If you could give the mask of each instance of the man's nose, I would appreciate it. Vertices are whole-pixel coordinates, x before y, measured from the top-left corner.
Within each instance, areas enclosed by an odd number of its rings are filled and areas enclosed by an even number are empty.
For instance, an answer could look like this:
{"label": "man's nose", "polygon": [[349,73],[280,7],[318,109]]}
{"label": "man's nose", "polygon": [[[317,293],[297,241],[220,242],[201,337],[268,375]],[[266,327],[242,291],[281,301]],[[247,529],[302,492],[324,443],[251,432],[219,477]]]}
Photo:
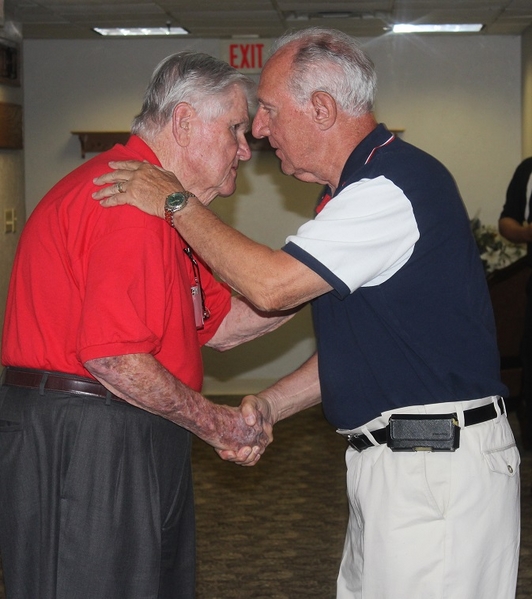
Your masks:
{"label": "man's nose", "polygon": [[259,106],[259,108],[254,118],[252,126],[252,133],[255,138],[259,139],[265,137],[269,136],[269,130],[267,124],[267,120],[263,110]]}
{"label": "man's nose", "polygon": [[240,144],[239,143],[238,156],[239,160],[244,161],[248,161],[251,157],[251,150],[247,141],[246,137],[243,134]]}

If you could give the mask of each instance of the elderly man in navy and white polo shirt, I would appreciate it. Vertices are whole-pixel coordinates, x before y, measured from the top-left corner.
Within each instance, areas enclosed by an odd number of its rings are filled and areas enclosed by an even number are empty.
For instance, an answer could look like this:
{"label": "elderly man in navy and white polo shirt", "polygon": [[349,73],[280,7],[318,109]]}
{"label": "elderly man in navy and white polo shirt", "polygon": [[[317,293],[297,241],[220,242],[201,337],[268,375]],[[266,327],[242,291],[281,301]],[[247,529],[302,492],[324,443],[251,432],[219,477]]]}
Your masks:
{"label": "elderly man in navy and white polo shirt", "polygon": [[[317,340],[317,353],[296,371],[257,395],[244,398],[244,406],[256,406],[273,423],[322,400],[325,416],[349,442],[346,458],[350,517],[338,582],[337,599],[515,599],[519,543],[519,456],[505,412],[493,316],[483,270],[462,201],[451,175],[437,160],[399,139],[375,121],[372,110],[376,79],[373,65],[353,39],[335,30],[308,29],[281,37],[263,71],[258,90],[259,107],[253,123],[254,137],[268,137],[287,175],[329,186],[315,219],[302,226],[280,251],[255,243],[229,227],[193,198],[169,217],[183,236],[226,281],[262,310],[290,309],[311,300]],[[113,173],[102,176],[99,183],[114,183],[94,196],[108,206],[126,202],[163,217],[165,196],[182,188],[173,176],[143,164],[115,163]]]}

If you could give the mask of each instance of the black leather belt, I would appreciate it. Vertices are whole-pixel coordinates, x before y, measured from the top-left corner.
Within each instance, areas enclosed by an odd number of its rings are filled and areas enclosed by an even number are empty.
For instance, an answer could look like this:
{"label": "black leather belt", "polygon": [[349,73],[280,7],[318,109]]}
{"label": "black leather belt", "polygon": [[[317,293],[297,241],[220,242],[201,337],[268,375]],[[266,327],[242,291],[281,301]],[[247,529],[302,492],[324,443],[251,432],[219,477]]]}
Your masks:
{"label": "black leather belt", "polygon": [[[464,422],[465,426],[469,426],[477,424],[496,418],[497,414],[494,403],[490,403],[480,407],[464,410]],[[373,442],[364,434],[358,435],[347,435],[348,443],[355,449],[359,451],[375,446]],[[378,444],[386,444],[388,439],[388,428],[386,427],[370,432]],[[502,414],[505,412],[504,401],[500,397],[497,402]],[[439,418],[439,415],[434,414],[434,418]]]}
{"label": "black leather belt", "polygon": [[42,392],[45,390],[67,392],[82,396],[94,396],[107,399],[111,399],[127,403],[126,401],[113,394],[104,386],[96,380],[66,373],[42,370],[7,367],[3,374],[3,385],[22,387],[27,388],[38,389]]}

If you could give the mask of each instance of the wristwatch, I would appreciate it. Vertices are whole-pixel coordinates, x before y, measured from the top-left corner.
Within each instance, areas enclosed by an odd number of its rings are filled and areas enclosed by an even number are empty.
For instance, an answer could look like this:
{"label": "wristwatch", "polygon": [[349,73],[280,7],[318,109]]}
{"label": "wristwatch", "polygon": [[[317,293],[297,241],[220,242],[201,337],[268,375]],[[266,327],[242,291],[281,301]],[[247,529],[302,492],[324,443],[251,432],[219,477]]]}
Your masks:
{"label": "wristwatch", "polygon": [[173,217],[174,213],[183,209],[187,205],[189,197],[196,197],[193,193],[186,191],[181,192],[175,192],[168,195],[165,201],[164,209],[165,215],[165,219],[168,224],[174,228]]}

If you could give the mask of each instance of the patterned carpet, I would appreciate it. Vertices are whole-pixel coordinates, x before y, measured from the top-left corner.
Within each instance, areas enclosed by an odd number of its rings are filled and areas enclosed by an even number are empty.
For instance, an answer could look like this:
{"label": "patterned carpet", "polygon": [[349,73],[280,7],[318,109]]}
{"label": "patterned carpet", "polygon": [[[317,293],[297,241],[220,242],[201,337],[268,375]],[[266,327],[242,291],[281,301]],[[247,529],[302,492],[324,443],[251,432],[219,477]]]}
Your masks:
{"label": "patterned carpet", "polygon": [[274,431],[275,441],[254,468],[243,468],[216,459],[214,451],[199,442],[194,445],[193,457],[198,527],[198,599],[294,599],[300,597],[326,599],[334,599],[337,570],[342,549],[347,516],[344,475],[344,442],[325,421],[318,406],[279,423]]}
{"label": "patterned carpet", "polygon": [[[307,598],[334,599],[336,575],[340,558],[347,515],[344,479],[344,442],[324,420],[319,405],[280,423],[276,426],[274,443],[255,468],[243,468],[221,461],[211,448],[199,441],[194,442],[193,459],[197,513],[198,541],[198,578],[197,599],[292,599]],[[532,599],[532,451],[522,455],[523,517],[521,565],[516,599]],[[515,414],[511,413],[511,421],[518,436]],[[231,398],[224,398],[224,403],[235,403]],[[0,599],[5,597],[0,583]]]}

